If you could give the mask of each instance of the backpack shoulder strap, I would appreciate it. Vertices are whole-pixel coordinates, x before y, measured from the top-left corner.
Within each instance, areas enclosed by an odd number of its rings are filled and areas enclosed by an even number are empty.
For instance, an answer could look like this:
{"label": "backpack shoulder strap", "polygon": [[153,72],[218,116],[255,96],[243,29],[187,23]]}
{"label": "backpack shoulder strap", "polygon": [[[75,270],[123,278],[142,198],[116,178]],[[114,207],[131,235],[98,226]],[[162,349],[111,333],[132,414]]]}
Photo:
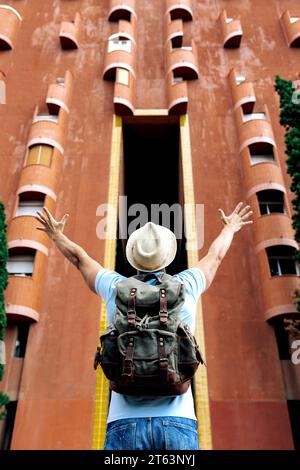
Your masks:
{"label": "backpack shoulder strap", "polygon": [[139,280],[145,282],[150,279],[156,279],[158,284],[160,284],[164,281],[168,280],[172,278],[172,276],[164,272],[158,273],[148,272],[150,273],[144,273],[133,276],[131,276],[131,277]]}

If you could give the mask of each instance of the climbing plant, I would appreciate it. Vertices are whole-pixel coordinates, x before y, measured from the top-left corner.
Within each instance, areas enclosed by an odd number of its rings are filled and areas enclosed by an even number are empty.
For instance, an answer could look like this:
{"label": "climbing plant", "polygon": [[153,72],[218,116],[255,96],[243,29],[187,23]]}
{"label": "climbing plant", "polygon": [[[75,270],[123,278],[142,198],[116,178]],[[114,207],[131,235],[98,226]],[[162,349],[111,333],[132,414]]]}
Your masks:
{"label": "climbing plant", "polygon": [[[295,196],[292,202],[294,213],[292,217],[292,225],[295,231],[295,239],[299,244],[300,240],[300,90],[298,91],[295,85],[292,81],[283,79],[279,76],[276,76],[275,83],[275,88],[280,98],[280,123],[285,129],[285,139],[287,159],[287,170],[291,177],[291,190]],[[286,329],[292,334],[294,338],[300,337],[300,320],[289,320]],[[295,291],[295,300],[297,309],[300,313],[300,291]],[[300,261],[300,251],[296,249],[295,260]]]}
{"label": "climbing plant", "polygon": [[[7,265],[8,251],[6,235],[5,212],[3,203],[0,200],[0,382],[3,378],[4,372],[4,351],[1,355],[1,350],[3,351],[4,342],[6,326],[7,323],[6,318],[4,298],[4,291],[7,285],[8,281]],[[0,421],[5,415],[5,405],[9,402],[9,398],[7,395],[0,391]]]}

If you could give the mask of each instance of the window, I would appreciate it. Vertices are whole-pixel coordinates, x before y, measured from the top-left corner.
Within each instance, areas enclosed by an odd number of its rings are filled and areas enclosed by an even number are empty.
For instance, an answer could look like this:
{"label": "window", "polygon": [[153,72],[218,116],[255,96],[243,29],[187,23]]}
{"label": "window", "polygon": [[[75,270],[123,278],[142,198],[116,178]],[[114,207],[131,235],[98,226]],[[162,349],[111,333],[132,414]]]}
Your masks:
{"label": "window", "polygon": [[37,164],[41,164],[50,167],[51,165],[52,158],[53,152],[53,147],[48,145],[37,145],[30,147],[27,159],[27,165]]}
{"label": "window", "polygon": [[42,209],[43,205],[44,207],[45,196],[44,194],[36,192],[24,192],[19,195],[19,203],[16,212],[16,216],[23,216],[25,215],[34,216],[36,215],[36,211]]}
{"label": "window", "polygon": [[263,163],[264,162],[275,163],[274,153],[272,145],[267,143],[261,142],[253,144],[249,145],[249,150],[251,162],[251,164]]}
{"label": "window", "polygon": [[192,51],[192,49],[193,51],[192,46],[182,46],[178,47],[175,47],[172,49],[173,51],[178,50],[183,50]]}
{"label": "window", "polygon": [[61,85],[64,86],[65,84],[65,79],[63,78],[57,78],[56,81],[56,83]]}
{"label": "window", "polygon": [[14,356],[17,357],[21,358],[25,357],[25,353],[26,349],[29,330],[30,323],[25,322],[17,325],[17,336],[15,346],[15,351]]}
{"label": "window", "polygon": [[299,266],[297,262],[293,259],[295,252],[295,248],[290,246],[284,245],[279,245],[275,246],[269,247],[266,250],[269,262],[271,276],[280,276],[288,274],[293,275],[300,275]]}
{"label": "window", "polygon": [[233,18],[226,18],[225,22],[227,23],[231,23],[233,20]]}
{"label": "window", "polygon": [[34,122],[47,121],[53,122],[57,123],[58,121],[58,116],[56,115],[44,114],[40,114],[36,116]]}
{"label": "window", "polygon": [[297,23],[295,22],[299,21],[300,18],[298,17],[290,17],[290,23]]}
{"label": "window", "polygon": [[284,202],[284,192],[277,190],[264,190],[257,193],[257,197],[259,205],[261,215],[276,213],[286,213]]}
{"label": "window", "polygon": [[32,276],[34,268],[35,250],[27,248],[15,248],[9,250],[9,256],[8,260],[7,267],[8,274],[16,276]]}
{"label": "window", "polygon": [[117,71],[117,77],[116,79],[117,83],[118,83],[129,86],[129,71],[126,69],[122,68],[118,68]]}
{"label": "window", "polygon": [[247,122],[253,120],[266,120],[266,114],[264,113],[252,113],[248,114],[243,114],[243,122]]}
{"label": "window", "polygon": [[173,79],[172,84],[175,85],[179,83],[183,82],[183,77],[174,77],[173,75]]}
{"label": "window", "polygon": [[273,156],[271,155],[253,155],[255,156],[251,156],[251,162],[253,165],[259,163],[268,163],[266,162],[272,163],[275,161]]}
{"label": "window", "polygon": [[236,84],[239,85],[243,82],[245,82],[246,79],[245,76],[241,75],[237,75],[239,76],[236,76]]}
{"label": "window", "polygon": [[111,38],[108,43],[108,51],[109,53],[115,51],[125,51],[129,53],[131,53],[131,41],[127,39]]}

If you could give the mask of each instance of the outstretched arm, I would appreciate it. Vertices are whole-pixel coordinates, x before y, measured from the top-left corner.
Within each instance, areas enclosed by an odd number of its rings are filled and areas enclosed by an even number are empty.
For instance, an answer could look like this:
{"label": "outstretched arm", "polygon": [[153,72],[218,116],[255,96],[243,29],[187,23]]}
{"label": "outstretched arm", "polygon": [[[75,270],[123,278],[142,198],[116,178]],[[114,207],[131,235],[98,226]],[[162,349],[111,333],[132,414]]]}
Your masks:
{"label": "outstretched arm", "polygon": [[37,211],[36,219],[44,226],[42,227],[35,227],[39,230],[46,232],[51,239],[53,240],[57,247],[68,260],[78,268],[89,288],[94,292],[95,292],[94,284],[97,273],[103,268],[99,263],[94,260],[86,253],[84,249],[66,237],[63,232],[65,223],[69,216],[68,214],[64,215],[60,222],[56,221],[47,208],[44,207],[42,212]]}
{"label": "outstretched arm", "polygon": [[239,231],[244,225],[253,224],[253,220],[247,220],[253,212],[249,210],[251,206],[246,206],[242,208],[243,204],[241,201],[236,207],[230,216],[225,216],[223,209],[218,209],[221,215],[221,219],[224,225],[224,226],[221,232],[211,245],[206,256],[199,261],[196,266],[201,269],[205,276],[206,280],[206,289],[210,286],[223,259],[231,245],[235,233]]}

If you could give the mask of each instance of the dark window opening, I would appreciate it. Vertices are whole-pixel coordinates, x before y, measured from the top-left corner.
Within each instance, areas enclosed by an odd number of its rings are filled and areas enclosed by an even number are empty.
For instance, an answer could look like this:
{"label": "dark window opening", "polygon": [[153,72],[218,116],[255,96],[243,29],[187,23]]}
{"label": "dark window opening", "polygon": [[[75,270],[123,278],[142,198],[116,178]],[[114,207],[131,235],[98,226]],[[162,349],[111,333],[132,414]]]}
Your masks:
{"label": "dark window opening", "polygon": [[20,216],[27,215],[36,216],[36,211],[40,211],[43,207],[45,202],[45,194],[37,192],[31,192],[30,191],[19,194],[19,199],[18,206],[16,212],[16,216]]}
{"label": "dark window opening", "polygon": [[257,193],[257,197],[259,205],[261,215],[264,215],[274,213],[286,213],[284,202],[284,192],[277,190],[264,190]]}
{"label": "dark window opening", "polygon": [[[294,314],[293,314],[272,318],[269,323],[273,326],[276,338],[276,339],[280,361],[284,361],[291,361],[291,357],[294,349],[291,347],[294,340],[294,336],[289,333],[288,329],[289,321],[294,318]],[[300,450],[300,400],[287,400],[288,409],[291,428],[294,444],[296,450]],[[284,383],[285,381],[284,376],[285,376],[284,372],[285,368],[282,368]],[[284,362],[280,363],[283,367]]]}
{"label": "dark window opening", "polygon": [[15,419],[17,407],[17,401],[10,401],[6,406],[6,415],[4,419],[3,424],[1,439],[1,450],[9,450],[11,446],[11,442],[13,433]]}
{"label": "dark window opening", "polygon": [[126,260],[125,249],[127,241],[126,237],[149,221],[165,226],[174,232],[177,238],[177,253],[175,259],[166,269],[166,273],[173,274],[187,268],[187,259],[185,247],[181,174],[180,167],[180,130],[178,118],[166,118],[158,117],[149,119],[141,118],[130,118],[125,121],[123,127],[123,167],[121,173],[121,194],[127,197],[126,205],[122,212],[118,227],[118,234],[125,231],[124,239],[118,238],[116,264],[116,270],[124,275],[129,276],[137,273]]}
{"label": "dark window opening", "polygon": [[21,358],[25,357],[25,353],[28,339],[29,329],[30,324],[26,322],[22,323],[17,324],[17,336],[15,346],[15,354],[14,352],[15,357],[17,357]]}
{"label": "dark window opening", "polygon": [[123,10],[122,10],[120,15],[119,16],[118,20],[124,20],[130,22],[131,22],[131,12],[125,9]]}
{"label": "dark window opening", "polygon": [[279,245],[266,248],[267,255],[268,257],[271,276],[279,276],[288,274],[293,275],[297,275],[299,270],[298,265],[294,259],[295,252],[295,248],[290,246],[284,245]]}
{"label": "dark window opening", "polygon": [[27,276],[31,277],[33,275],[34,267],[34,263],[36,251],[35,249],[24,247],[17,247],[9,249],[9,256],[7,266],[8,274],[16,276]]}
{"label": "dark window opening", "polygon": [[279,356],[280,360],[290,360],[291,356],[291,352],[290,348],[291,340],[287,328],[287,324],[285,323],[285,319],[287,316],[280,316],[272,318],[269,323],[273,326],[276,339]]}
{"label": "dark window opening", "polygon": [[271,144],[263,142],[258,142],[253,144],[249,145],[249,150],[251,162],[253,164],[268,162],[274,163],[275,161],[273,146]]}
{"label": "dark window opening", "polygon": [[288,400],[287,402],[292,432],[295,450],[300,450],[300,400]]}

